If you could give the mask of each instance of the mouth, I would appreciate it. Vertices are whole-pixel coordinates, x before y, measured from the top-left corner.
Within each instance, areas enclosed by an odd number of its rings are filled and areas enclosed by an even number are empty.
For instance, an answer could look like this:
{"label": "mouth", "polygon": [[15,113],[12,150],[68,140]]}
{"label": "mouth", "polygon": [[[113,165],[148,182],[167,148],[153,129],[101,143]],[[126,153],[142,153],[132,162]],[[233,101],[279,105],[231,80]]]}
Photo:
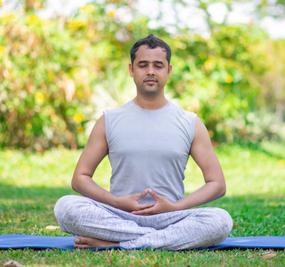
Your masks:
{"label": "mouth", "polygon": [[157,83],[157,81],[155,80],[146,80],[143,82],[148,83]]}

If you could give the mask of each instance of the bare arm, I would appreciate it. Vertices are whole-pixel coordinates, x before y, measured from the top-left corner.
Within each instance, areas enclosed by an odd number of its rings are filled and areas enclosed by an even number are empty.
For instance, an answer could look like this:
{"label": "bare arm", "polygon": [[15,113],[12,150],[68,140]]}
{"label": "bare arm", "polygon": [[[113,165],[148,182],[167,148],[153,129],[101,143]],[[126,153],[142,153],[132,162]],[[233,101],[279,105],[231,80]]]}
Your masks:
{"label": "bare arm", "polygon": [[92,179],[94,172],[99,164],[108,153],[108,147],[105,135],[104,117],[102,115],[93,128],[88,140],[87,144],[84,149],[79,159],[72,177],[72,188],[83,195],[98,201],[109,204],[112,204],[114,200],[112,194],[107,191],[96,184]]}
{"label": "bare arm", "polygon": [[204,185],[190,195],[181,200],[176,203],[177,209],[185,209],[197,206],[208,202],[218,198],[224,195],[226,191],[226,186],[224,177],[222,169],[218,160],[215,154],[209,137],[208,132],[204,124],[198,119],[196,126],[196,132],[195,137],[192,144],[191,152],[190,154],[201,170],[205,181],[205,185]]}
{"label": "bare arm", "polygon": [[150,204],[140,205],[138,202],[139,199],[144,197],[148,192],[143,192],[132,195],[131,196],[117,197],[112,194],[101,187],[91,179],[96,169],[99,164],[108,153],[108,146],[106,138],[105,129],[104,118],[105,117],[101,116],[93,128],[88,140],[87,144],[82,153],[79,159],[73,175],[71,184],[73,189],[83,195],[100,202],[105,203],[110,205],[124,210],[131,211],[146,208],[151,206]]}

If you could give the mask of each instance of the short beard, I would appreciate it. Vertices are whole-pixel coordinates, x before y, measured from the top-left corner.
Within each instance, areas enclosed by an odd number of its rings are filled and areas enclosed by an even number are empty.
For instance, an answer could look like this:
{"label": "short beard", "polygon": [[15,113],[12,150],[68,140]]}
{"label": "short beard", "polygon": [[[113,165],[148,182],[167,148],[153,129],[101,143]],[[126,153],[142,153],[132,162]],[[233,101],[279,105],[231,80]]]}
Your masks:
{"label": "short beard", "polygon": [[139,90],[140,94],[144,96],[144,97],[148,99],[152,99],[156,98],[160,95],[160,91],[159,90],[153,91],[149,91],[145,90],[142,88],[140,89]]}

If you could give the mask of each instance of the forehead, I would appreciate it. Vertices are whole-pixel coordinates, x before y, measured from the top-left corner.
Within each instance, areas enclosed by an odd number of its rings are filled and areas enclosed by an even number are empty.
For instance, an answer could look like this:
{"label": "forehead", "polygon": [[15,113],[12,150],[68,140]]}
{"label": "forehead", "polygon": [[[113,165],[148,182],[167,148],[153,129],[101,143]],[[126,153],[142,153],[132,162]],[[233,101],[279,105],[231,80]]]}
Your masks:
{"label": "forehead", "polygon": [[167,62],[167,57],[166,59],[167,54],[165,50],[162,48],[161,47],[151,48],[147,47],[149,46],[143,45],[139,47],[136,53],[135,61],[139,62],[140,61],[151,61],[149,62],[158,61]]}

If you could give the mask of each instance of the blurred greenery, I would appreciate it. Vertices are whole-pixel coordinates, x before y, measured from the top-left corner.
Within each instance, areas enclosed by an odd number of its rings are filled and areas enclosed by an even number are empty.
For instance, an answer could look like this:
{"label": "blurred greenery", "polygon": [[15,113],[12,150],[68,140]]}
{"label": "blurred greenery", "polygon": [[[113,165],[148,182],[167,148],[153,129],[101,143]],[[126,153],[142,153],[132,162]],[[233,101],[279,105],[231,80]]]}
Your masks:
{"label": "blurred greenery", "polygon": [[[242,140],[255,143],[265,140],[285,140],[285,40],[271,39],[268,34],[255,24],[228,25],[225,18],[224,23],[214,24],[208,16],[210,35],[206,37],[182,26],[176,26],[176,33],[169,33],[166,28],[158,27],[154,29],[149,28],[149,18],[142,15],[135,7],[136,1],[121,0],[117,1],[106,0],[93,2],[81,7],[76,13],[68,17],[57,16],[49,19],[41,18],[36,11],[45,5],[45,1],[23,1],[25,9],[2,13],[0,22],[0,147],[26,148],[41,151],[54,147],[78,148],[84,145],[91,128],[103,109],[119,106],[135,95],[134,85],[128,75],[129,49],[134,41],[150,33],[154,33],[168,42],[173,49],[173,73],[166,90],[167,96],[177,102],[184,108],[195,112],[202,118],[215,142],[234,142]],[[256,13],[271,11],[270,4],[256,5]],[[206,12],[209,5],[218,1],[199,1],[199,7]],[[232,7],[233,1],[220,1],[226,3],[229,11]],[[174,4],[184,4],[188,1],[170,1]],[[124,19],[127,13],[131,16],[131,20]],[[283,1],[278,1],[277,5],[284,6]]]}

